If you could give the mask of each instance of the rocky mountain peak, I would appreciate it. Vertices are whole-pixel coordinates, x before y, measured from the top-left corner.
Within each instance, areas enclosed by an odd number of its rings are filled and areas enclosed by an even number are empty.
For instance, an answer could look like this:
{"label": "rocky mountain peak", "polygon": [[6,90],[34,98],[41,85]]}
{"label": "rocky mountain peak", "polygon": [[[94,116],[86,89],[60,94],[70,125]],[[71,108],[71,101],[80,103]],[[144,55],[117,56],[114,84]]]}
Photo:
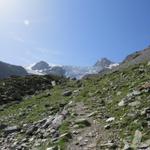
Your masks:
{"label": "rocky mountain peak", "polygon": [[44,61],[41,61],[37,63],[33,66],[32,67],[33,70],[40,70],[49,69],[50,67],[48,63]]}
{"label": "rocky mountain peak", "polygon": [[95,67],[99,67],[106,68],[109,67],[112,63],[113,65],[113,62],[106,58],[102,58],[96,62],[94,66]]}

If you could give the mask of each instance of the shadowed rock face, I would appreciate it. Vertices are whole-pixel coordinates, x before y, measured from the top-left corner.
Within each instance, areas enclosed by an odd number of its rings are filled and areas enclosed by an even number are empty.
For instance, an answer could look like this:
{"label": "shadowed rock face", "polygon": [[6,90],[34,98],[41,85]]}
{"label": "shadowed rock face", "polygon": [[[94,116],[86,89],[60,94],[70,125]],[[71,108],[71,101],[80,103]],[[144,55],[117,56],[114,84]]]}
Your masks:
{"label": "shadowed rock face", "polygon": [[28,74],[24,68],[20,66],[11,65],[0,61],[0,78],[6,78],[12,76],[24,76]]}

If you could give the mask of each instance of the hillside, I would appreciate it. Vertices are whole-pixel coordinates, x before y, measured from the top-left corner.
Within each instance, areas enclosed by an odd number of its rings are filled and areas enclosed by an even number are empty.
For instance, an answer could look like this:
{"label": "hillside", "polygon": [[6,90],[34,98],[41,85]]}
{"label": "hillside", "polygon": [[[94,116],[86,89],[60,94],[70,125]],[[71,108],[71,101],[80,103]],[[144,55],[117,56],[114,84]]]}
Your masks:
{"label": "hillside", "polygon": [[17,66],[5,63],[0,61],[0,78],[6,78],[12,76],[24,76],[28,74],[24,68],[20,66]]}
{"label": "hillside", "polygon": [[0,81],[0,105],[9,103],[14,102],[18,102],[22,101],[23,97],[26,96],[30,97],[30,96],[43,90],[50,89],[52,88],[53,81],[57,82],[56,83],[60,82],[60,79],[63,81],[63,78],[60,78],[61,77],[51,75],[41,76],[29,75],[31,76],[19,77],[14,77],[8,78],[1,80]]}
{"label": "hillside", "polygon": [[64,80],[55,84],[50,88],[48,87],[45,91],[38,92],[30,97],[26,97],[19,103],[13,104],[6,107],[1,106],[0,117],[0,127],[1,131],[0,142],[0,149],[26,149],[53,150],[57,149],[66,150],[83,150],[116,149],[120,150],[134,149],[138,150],[150,148],[150,130],[149,126],[150,112],[150,78],[149,74],[150,70],[150,65],[147,61],[142,63],[130,66],[130,67],[115,71],[109,74],[92,76],[81,80]]}
{"label": "hillside", "polygon": [[128,67],[132,65],[133,65],[145,62],[145,61],[149,61],[150,59],[150,47],[147,48],[146,48],[143,50],[137,51],[133,53],[128,55],[123,61],[120,65],[119,68],[123,68]]}

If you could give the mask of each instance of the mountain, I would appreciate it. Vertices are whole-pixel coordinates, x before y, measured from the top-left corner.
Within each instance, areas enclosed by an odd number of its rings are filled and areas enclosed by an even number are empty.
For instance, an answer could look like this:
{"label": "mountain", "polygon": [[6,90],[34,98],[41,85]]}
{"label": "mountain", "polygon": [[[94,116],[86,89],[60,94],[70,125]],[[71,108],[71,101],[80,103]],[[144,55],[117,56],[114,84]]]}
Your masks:
{"label": "mountain", "polygon": [[49,64],[44,61],[41,61],[37,63],[33,66],[32,65],[32,70],[42,70],[49,69],[50,68]]}
{"label": "mountain", "polygon": [[98,71],[96,72],[104,71],[102,70],[108,69],[112,69],[112,68],[117,66],[120,64],[116,63],[115,63],[106,58],[101,58],[103,59],[98,60],[93,67]]}
{"label": "mountain", "polygon": [[150,63],[148,61],[132,65],[104,75],[98,74],[85,79],[77,80],[50,77],[46,76],[31,76],[15,78],[11,78],[0,80],[0,130],[0,150],[7,150],[52,150],[99,150],[150,150],[150,78],[149,74],[150,70]]}
{"label": "mountain", "polygon": [[94,64],[96,65],[85,67],[72,66],[62,65],[50,66],[47,62],[41,61],[31,66],[26,68],[28,72],[28,73],[35,74],[44,75],[48,74],[52,74],[56,75],[65,76],[67,77],[80,79],[86,75],[91,74],[96,74],[101,71],[105,69],[111,69],[119,64],[114,63],[106,58],[103,58],[99,60]]}
{"label": "mountain", "polygon": [[28,74],[26,70],[22,67],[20,66],[13,65],[0,61],[0,78],[6,78],[12,76],[24,76]]}
{"label": "mountain", "polygon": [[128,55],[122,62],[119,67],[120,68],[122,68],[129,67],[129,66],[141,63],[148,61],[150,61],[150,47],[147,48],[146,48],[143,50],[137,51],[133,53]]}
{"label": "mountain", "polygon": [[103,58],[99,60],[95,63],[94,67],[98,67],[105,68],[109,67],[112,63],[113,65],[113,62],[106,58]]}
{"label": "mountain", "polygon": [[59,66],[50,66],[47,62],[43,61],[41,61],[37,63],[29,66],[27,67],[25,67],[25,68],[29,74],[45,75],[54,75],[61,76],[65,76],[65,69],[64,71],[63,67]]}

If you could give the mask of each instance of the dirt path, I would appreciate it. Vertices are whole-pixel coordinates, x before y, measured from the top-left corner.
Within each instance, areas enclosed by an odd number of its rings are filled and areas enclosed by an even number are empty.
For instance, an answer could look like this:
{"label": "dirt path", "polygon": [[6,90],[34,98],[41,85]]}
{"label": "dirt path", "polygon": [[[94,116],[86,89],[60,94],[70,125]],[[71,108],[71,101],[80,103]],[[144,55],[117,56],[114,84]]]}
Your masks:
{"label": "dirt path", "polygon": [[107,143],[110,138],[112,135],[112,133],[108,131],[105,130],[103,126],[99,125],[101,124],[99,123],[91,117],[87,116],[91,113],[88,108],[88,107],[85,106],[84,103],[80,102],[81,103],[76,103],[76,105],[73,109],[75,110],[73,110],[77,115],[76,119],[80,119],[83,118],[87,120],[92,124],[90,125],[92,126],[79,129],[75,129],[73,128],[71,129],[74,134],[73,133],[73,138],[71,142],[69,144],[67,148],[69,150],[99,150],[97,143],[102,144]]}

